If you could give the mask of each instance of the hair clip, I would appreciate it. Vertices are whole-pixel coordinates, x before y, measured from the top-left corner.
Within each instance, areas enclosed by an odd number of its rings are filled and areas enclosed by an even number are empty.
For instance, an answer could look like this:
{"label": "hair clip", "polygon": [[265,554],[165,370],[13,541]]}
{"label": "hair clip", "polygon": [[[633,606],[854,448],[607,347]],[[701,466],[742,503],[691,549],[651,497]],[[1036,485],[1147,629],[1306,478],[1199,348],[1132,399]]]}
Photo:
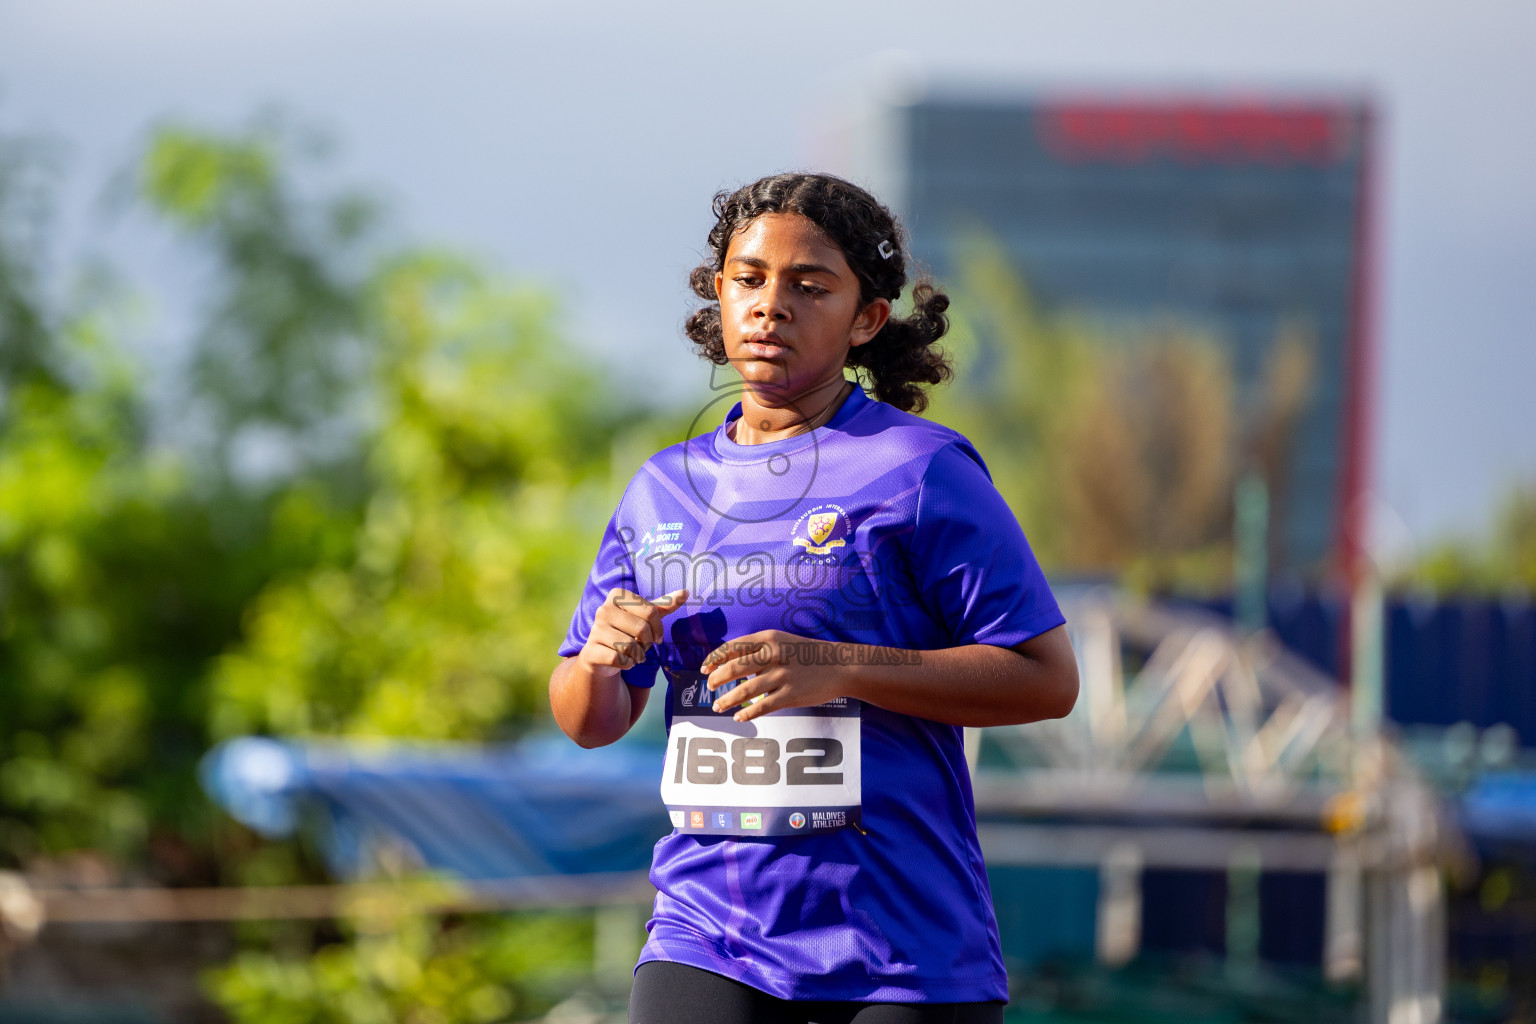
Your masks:
{"label": "hair clip", "polygon": [[889,259],[893,256],[895,251],[891,240],[885,239],[878,245],[877,250],[882,259]]}

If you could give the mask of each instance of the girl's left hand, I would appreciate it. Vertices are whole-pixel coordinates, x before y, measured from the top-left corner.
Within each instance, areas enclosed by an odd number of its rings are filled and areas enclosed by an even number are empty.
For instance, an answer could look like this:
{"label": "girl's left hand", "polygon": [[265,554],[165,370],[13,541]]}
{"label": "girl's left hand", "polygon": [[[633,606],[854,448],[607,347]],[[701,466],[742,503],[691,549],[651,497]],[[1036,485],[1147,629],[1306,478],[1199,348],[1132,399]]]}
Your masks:
{"label": "girl's left hand", "polygon": [[753,698],[761,698],[737,711],[733,720],[744,722],[776,710],[817,705],[847,694],[848,664],[839,662],[837,647],[852,646],[812,639],[773,629],[755,632],[730,641],[705,656],[699,670],[706,674],[706,685],[711,693],[734,682],[739,684],[717,696],[712,706],[717,712],[738,706]]}

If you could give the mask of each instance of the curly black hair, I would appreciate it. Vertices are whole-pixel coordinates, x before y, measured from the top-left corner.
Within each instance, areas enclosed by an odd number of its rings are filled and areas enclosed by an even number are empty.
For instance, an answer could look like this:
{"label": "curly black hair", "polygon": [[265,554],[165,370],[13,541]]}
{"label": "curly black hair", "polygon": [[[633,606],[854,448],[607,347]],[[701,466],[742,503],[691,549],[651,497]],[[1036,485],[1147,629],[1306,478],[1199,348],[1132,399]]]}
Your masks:
{"label": "curly black hair", "polygon": [[[693,293],[714,304],[696,310],[686,321],[685,332],[703,358],[721,366],[728,364],[714,277],[722,269],[730,240],[761,214],[794,213],[807,217],[840,249],[860,282],[863,305],[881,297],[895,302],[907,281],[906,241],[900,225],[888,209],[864,189],[834,175],[806,173],[786,173],[765,177],[734,191],[722,191],[713,198],[713,209],[717,219],[708,236],[709,257],[689,274]],[[949,298],[924,277],[913,288],[911,314],[903,319],[892,316],[870,342],[850,348],[846,364],[871,386],[875,398],[905,411],[921,413],[928,405],[928,396],[919,385],[937,385],[954,377],[947,353],[933,344],[947,332]]]}

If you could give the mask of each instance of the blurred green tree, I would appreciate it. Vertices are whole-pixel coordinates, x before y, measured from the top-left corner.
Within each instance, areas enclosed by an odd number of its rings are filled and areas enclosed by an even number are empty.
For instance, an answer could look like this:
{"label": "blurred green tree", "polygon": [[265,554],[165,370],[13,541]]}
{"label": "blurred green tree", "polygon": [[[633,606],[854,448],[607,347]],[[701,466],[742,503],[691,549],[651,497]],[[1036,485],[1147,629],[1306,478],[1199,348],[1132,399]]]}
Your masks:
{"label": "blurred green tree", "polygon": [[183,503],[184,479],[175,460],[154,455],[145,445],[145,420],[134,367],[112,339],[110,308],[92,303],[51,310],[35,258],[41,247],[17,236],[16,188],[35,211],[44,187],[23,143],[0,139],[6,173],[0,175],[0,333],[0,511],[0,681],[6,698],[0,712],[0,860],[14,863],[37,853],[85,847],[123,856],[142,851],[153,820],[175,819],[193,794],[190,768],[202,745],[204,711],[194,694],[206,658],[225,642],[228,631],[208,646],[210,626],[221,615],[234,621],[224,580],[190,571],[206,553],[207,534]]}
{"label": "blurred green tree", "polygon": [[368,325],[378,347],[373,390],[382,412],[365,443],[369,500],[357,533],[353,559],[275,581],[254,601],[246,617],[246,640],[216,661],[213,724],[216,736],[254,731],[484,739],[541,713],[556,638],[562,636],[595,546],[583,527],[600,527],[611,439],[625,420],[604,398],[596,376],[570,363],[545,297],[502,288],[465,263],[442,257],[416,256],[384,267],[369,286]]}
{"label": "blurred green tree", "polygon": [[[0,146],[0,511],[0,861],[88,848],[176,881],[212,880],[217,817],[195,788],[194,765],[213,739],[243,731],[475,738],[516,732],[543,712],[542,687],[611,504],[609,455],[617,435],[647,429],[642,411],[614,400],[605,379],[574,364],[549,298],[502,284],[466,262],[438,254],[385,249],[369,233],[376,216],[351,193],[311,200],[290,166],[299,147],[268,122],[229,137],[174,126],[159,129],[143,151],[138,181],[146,208],[173,226],[209,267],[208,300],[192,358],[199,427],[157,445],[139,371],[118,344],[110,303],[51,304],[36,260],[32,226],[47,191],[47,172],[15,142]],[[265,430],[293,455],[285,471],[252,485],[227,472],[242,435]]]}
{"label": "blurred green tree", "polygon": [[6,401],[12,388],[21,382],[41,378],[57,382],[57,369],[51,349],[51,336],[40,291],[38,260],[44,251],[49,212],[51,165],[47,148],[41,140],[22,137],[0,137],[0,404]]}
{"label": "blurred green tree", "polygon": [[[0,867],[34,864],[74,852],[173,884],[226,881],[276,883],[317,877],[294,844],[260,844],[217,814],[195,786],[195,764],[215,739],[243,732],[482,739],[516,734],[545,714],[544,683],[616,495],[616,466],[675,424],[617,399],[608,379],[579,365],[549,296],[506,285],[462,258],[381,244],[375,208],[347,191],[315,199],[295,169],[308,144],[271,119],[235,136],[166,125],[147,141],[135,178],[142,207],[175,230],[208,273],[191,363],[192,403],[164,443],[139,370],[122,346],[113,302],[47,286],[36,256],[49,173],[25,147],[0,138]],[[537,977],[590,966],[590,922],[558,917],[449,922],[410,917],[383,931],[242,928],[249,952],[211,978],[212,991],[236,1019],[488,1021],[541,1006]],[[277,470],[255,475],[234,471],[251,445],[264,446]],[[261,951],[275,938],[309,952],[285,958]]]}
{"label": "blurred green tree", "polygon": [[1110,577],[1147,589],[1224,592],[1232,580],[1233,495],[1238,472],[1256,466],[1272,483],[1272,497],[1282,493],[1292,426],[1307,397],[1312,373],[1307,333],[1291,327],[1276,341],[1258,396],[1242,402],[1223,346],[1174,322],[1112,334],[1080,317],[1043,312],[995,237],[979,229],[956,239],[951,335],[945,341],[960,366],[953,387],[934,392],[931,415],[973,438],[1046,569],[1080,575]]}
{"label": "blurred green tree", "polygon": [[1433,545],[1400,573],[1396,582],[1400,585],[1424,587],[1442,593],[1496,594],[1513,592],[1536,593],[1536,480],[1510,489],[1485,536],[1473,539],[1446,539]]}
{"label": "blurred green tree", "polygon": [[381,253],[379,206],[356,189],[314,198],[301,185],[298,172],[327,150],[326,140],[275,113],[262,116],[243,134],[228,137],[173,123],[153,132],[139,161],[138,192],[145,204],[188,243],[210,273],[191,358],[192,408],[177,411],[187,429],[178,441],[181,448],[209,455],[200,469],[215,479],[252,461],[248,455],[259,446],[265,459],[256,482],[270,484],[323,471],[333,484],[355,482],[359,432],[366,422],[367,378],[376,349],[364,328],[369,278]]}
{"label": "blurred green tree", "polygon": [[592,930],[590,917],[542,914],[511,917],[470,917],[446,927],[423,917],[407,916],[370,927],[348,926],[348,940],[323,946],[309,959],[251,950],[206,975],[206,986],[237,1024],[487,1024],[496,1021],[532,1019],[585,979],[591,964]]}

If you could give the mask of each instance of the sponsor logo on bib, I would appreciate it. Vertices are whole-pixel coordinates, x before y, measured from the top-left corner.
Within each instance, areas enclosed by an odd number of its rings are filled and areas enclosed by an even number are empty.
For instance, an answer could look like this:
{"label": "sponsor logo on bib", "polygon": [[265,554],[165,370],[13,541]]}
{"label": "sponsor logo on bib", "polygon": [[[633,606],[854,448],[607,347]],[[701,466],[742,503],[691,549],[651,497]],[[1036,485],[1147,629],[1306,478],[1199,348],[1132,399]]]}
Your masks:
{"label": "sponsor logo on bib", "polygon": [[742,812],[741,817],[741,824],[743,829],[761,830],[762,826],[761,814],[754,812]]}
{"label": "sponsor logo on bib", "polygon": [[691,814],[691,827],[700,828],[704,828],[704,813],[701,811],[693,811]]}
{"label": "sponsor logo on bib", "polygon": [[788,820],[791,827],[797,829],[803,828],[806,822],[806,818],[804,814],[799,812],[795,812],[790,815]]}
{"label": "sponsor logo on bib", "polygon": [[685,812],[678,810],[669,811],[670,820],[674,827],[679,828],[684,827],[685,817]]}

